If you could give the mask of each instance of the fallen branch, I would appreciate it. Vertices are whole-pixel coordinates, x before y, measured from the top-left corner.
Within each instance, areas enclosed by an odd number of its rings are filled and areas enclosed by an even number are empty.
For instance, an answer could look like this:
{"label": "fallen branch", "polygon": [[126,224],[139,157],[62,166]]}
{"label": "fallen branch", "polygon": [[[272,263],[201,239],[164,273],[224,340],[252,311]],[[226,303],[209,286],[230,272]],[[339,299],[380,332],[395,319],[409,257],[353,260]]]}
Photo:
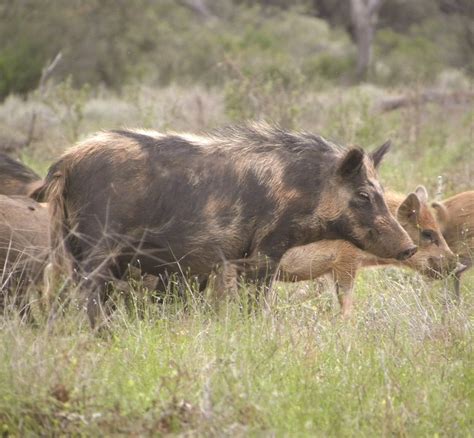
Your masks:
{"label": "fallen branch", "polygon": [[474,100],[474,91],[466,90],[467,91],[449,92],[445,92],[433,90],[429,90],[418,94],[404,95],[385,99],[380,101],[376,106],[377,110],[383,113],[405,107],[429,103],[447,104],[460,104],[469,103]]}
{"label": "fallen branch", "polygon": [[179,0],[177,3],[189,9],[198,16],[205,20],[205,21],[213,18],[213,14],[210,11],[205,1],[206,0]]}

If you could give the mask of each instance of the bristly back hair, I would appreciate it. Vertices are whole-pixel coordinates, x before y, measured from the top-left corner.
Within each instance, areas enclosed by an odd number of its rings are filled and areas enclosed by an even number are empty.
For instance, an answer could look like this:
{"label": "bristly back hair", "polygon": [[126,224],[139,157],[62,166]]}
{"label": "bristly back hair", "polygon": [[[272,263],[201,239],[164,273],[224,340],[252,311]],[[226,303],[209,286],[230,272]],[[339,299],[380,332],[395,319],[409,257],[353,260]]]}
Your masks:
{"label": "bristly back hair", "polygon": [[230,149],[237,146],[240,153],[251,152],[255,153],[272,151],[278,149],[297,154],[313,150],[330,153],[343,153],[346,148],[330,141],[319,135],[303,131],[289,131],[282,128],[277,124],[271,124],[264,122],[246,122],[236,125],[231,125],[206,132],[194,133],[169,131],[165,132],[137,129],[123,129],[99,133],[96,137],[89,140],[97,140],[111,134],[133,139],[148,147],[157,147],[163,142],[172,138],[176,141],[180,140],[204,149],[208,146]]}
{"label": "bristly back hair", "polygon": [[170,131],[166,132],[128,128],[108,131],[101,131],[82,141],[64,152],[62,157],[71,163],[72,162],[84,159],[87,155],[98,151],[97,146],[106,144],[117,151],[125,151],[130,145],[129,140],[145,149],[152,149],[167,146],[195,147],[195,152],[206,153],[219,150],[239,154],[255,154],[277,152],[303,156],[307,153],[328,154],[341,155],[348,149],[327,140],[321,136],[306,132],[288,131],[275,124],[270,124],[262,122],[249,122],[241,124],[225,127],[211,131],[196,134],[192,133]]}
{"label": "bristly back hair", "polygon": [[346,148],[330,141],[319,135],[304,131],[292,131],[286,130],[277,124],[260,121],[258,122],[246,122],[217,129],[206,135],[220,143],[246,143],[250,146],[285,147],[293,152],[297,152],[316,147],[319,149],[331,151],[342,151]]}
{"label": "bristly back hair", "polygon": [[40,177],[32,170],[20,162],[3,153],[0,153],[0,175],[8,175],[15,176],[16,179],[21,181],[27,183],[35,181],[40,180]]}

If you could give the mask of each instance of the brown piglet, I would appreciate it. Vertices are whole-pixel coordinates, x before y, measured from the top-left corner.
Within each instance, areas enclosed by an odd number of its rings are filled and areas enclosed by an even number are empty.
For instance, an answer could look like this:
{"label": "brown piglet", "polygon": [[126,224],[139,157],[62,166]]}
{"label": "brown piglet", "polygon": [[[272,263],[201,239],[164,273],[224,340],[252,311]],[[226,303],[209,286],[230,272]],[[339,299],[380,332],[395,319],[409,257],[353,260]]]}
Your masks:
{"label": "brown piglet", "polygon": [[353,301],[353,292],[355,277],[360,267],[369,266],[400,265],[410,267],[431,278],[443,278],[457,268],[457,259],[448,246],[434,217],[429,210],[427,191],[423,186],[419,186],[415,191],[406,196],[391,192],[385,193],[390,212],[396,217],[413,241],[418,247],[418,251],[411,257],[402,261],[394,259],[382,259],[358,248],[346,240],[324,240],[303,246],[293,248],[286,252],[282,258],[280,266],[282,280],[297,281],[304,281],[314,279],[325,274],[332,274],[336,288],[343,315],[347,316],[351,312]]}
{"label": "brown piglet", "polygon": [[435,210],[436,216],[445,240],[455,254],[459,255],[459,261],[465,266],[465,270],[458,270],[455,274],[455,291],[456,299],[460,300],[460,286],[461,274],[467,269],[472,268],[474,257],[474,191],[466,191],[449,198],[441,202],[433,202],[432,206]]}

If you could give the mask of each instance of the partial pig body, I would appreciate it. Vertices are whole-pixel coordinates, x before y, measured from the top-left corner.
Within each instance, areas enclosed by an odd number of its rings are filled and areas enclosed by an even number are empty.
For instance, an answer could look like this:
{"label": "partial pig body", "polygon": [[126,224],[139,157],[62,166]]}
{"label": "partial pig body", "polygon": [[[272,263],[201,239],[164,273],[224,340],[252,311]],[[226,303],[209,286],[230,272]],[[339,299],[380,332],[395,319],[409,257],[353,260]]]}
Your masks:
{"label": "partial pig body", "polygon": [[[454,253],[458,255],[461,263],[468,269],[473,266],[474,256],[474,191],[467,191],[456,195],[439,203],[435,201],[432,205],[436,212],[437,218],[446,241]],[[455,292],[458,299],[460,298],[460,291],[461,271],[455,277]]]}
{"label": "partial pig body", "polygon": [[130,263],[139,266],[143,272],[165,278],[171,273],[190,274],[205,279],[216,266],[227,260],[246,260],[240,273],[251,281],[266,282],[275,272],[282,256],[289,248],[327,238],[347,238],[355,245],[384,257],[408,258],[416,249],[406,233],[388,211],[375,169],[387,149],[387,144],[370,156],[359,149],[345,150],[315,135],[289,132],[264,125],[252,125],[227,129],[210,135],[164,134],[152,131],[112,131],[99,134],[68,151],[49,171],[45,185],[35,193],[36,198],[51,201],[53,245],[56,249],[64,242],[63,249],[73,268],[81,274],[84,286],[92,291],[87,311],[93,325],[105,293],[103,282],[122,276]]}
{"label": "partial pig body", "polygon": [[42,184],[41,178],[32,170],[19,161],[13,159],[4,153],[0,153],[0,194],[11,196],[26,196],[37,188]]}
{"label": "partial pig body", "polygon": [[29,286],[41,281],[44,268],[47,262],[49,249],[48,223],[49,221],[47,208],[27,197],[9,197],[0,195],[0,279],[1,283],[0,294],[2,303],[8,294],[21,301],[24,292]]}
{"label": "partial pig body", "polygon": [[428,202],[426,190],[419,186],[415,192],[407,196],[391,192],[386,194],[387,202],[390,210],[398,219],[418,247],[417,253],[407,260],[399,261],[392,259],[382,259],[360,249],[347,241],[339,240],[324,240],[303,246],[290,249],[282,258],[280,266],[282,279],[292,281],[305,281],[314,279],[326,274],[331,274],[334,280],[343,315],[348,315],[351,311],[353,300],[353,289],[357,272],[361,267],[370,266],[401,265],[414,269],[431,278],[442,278],[457,268],[457,258],[449,248],[434,217],[430,212]]}

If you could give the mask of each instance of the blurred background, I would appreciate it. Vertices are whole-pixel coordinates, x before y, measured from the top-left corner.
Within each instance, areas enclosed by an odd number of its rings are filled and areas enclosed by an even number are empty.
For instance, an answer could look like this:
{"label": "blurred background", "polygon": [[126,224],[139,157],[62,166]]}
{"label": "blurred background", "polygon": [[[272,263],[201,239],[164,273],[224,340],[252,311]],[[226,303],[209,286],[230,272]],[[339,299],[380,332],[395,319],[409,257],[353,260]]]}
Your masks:
{"label": "blurred background", "polygon": [[474,42],[474,2],[470,0],[174,0],[4,0],[0,5],[0,150],[21,158],[43,174],[52,159],[75,141],[96,130],[124,126],[183,131],[198,131],[248,119],[263,119],[281,124],[287,128],[314,131],[339,142],[372,147],[390,137],[396,142],[391,161],[383,171],[388,183],[401,190],[410,190],[414,184],[423,183],[435,191],[451,193],[472,187],[472,173]]}

